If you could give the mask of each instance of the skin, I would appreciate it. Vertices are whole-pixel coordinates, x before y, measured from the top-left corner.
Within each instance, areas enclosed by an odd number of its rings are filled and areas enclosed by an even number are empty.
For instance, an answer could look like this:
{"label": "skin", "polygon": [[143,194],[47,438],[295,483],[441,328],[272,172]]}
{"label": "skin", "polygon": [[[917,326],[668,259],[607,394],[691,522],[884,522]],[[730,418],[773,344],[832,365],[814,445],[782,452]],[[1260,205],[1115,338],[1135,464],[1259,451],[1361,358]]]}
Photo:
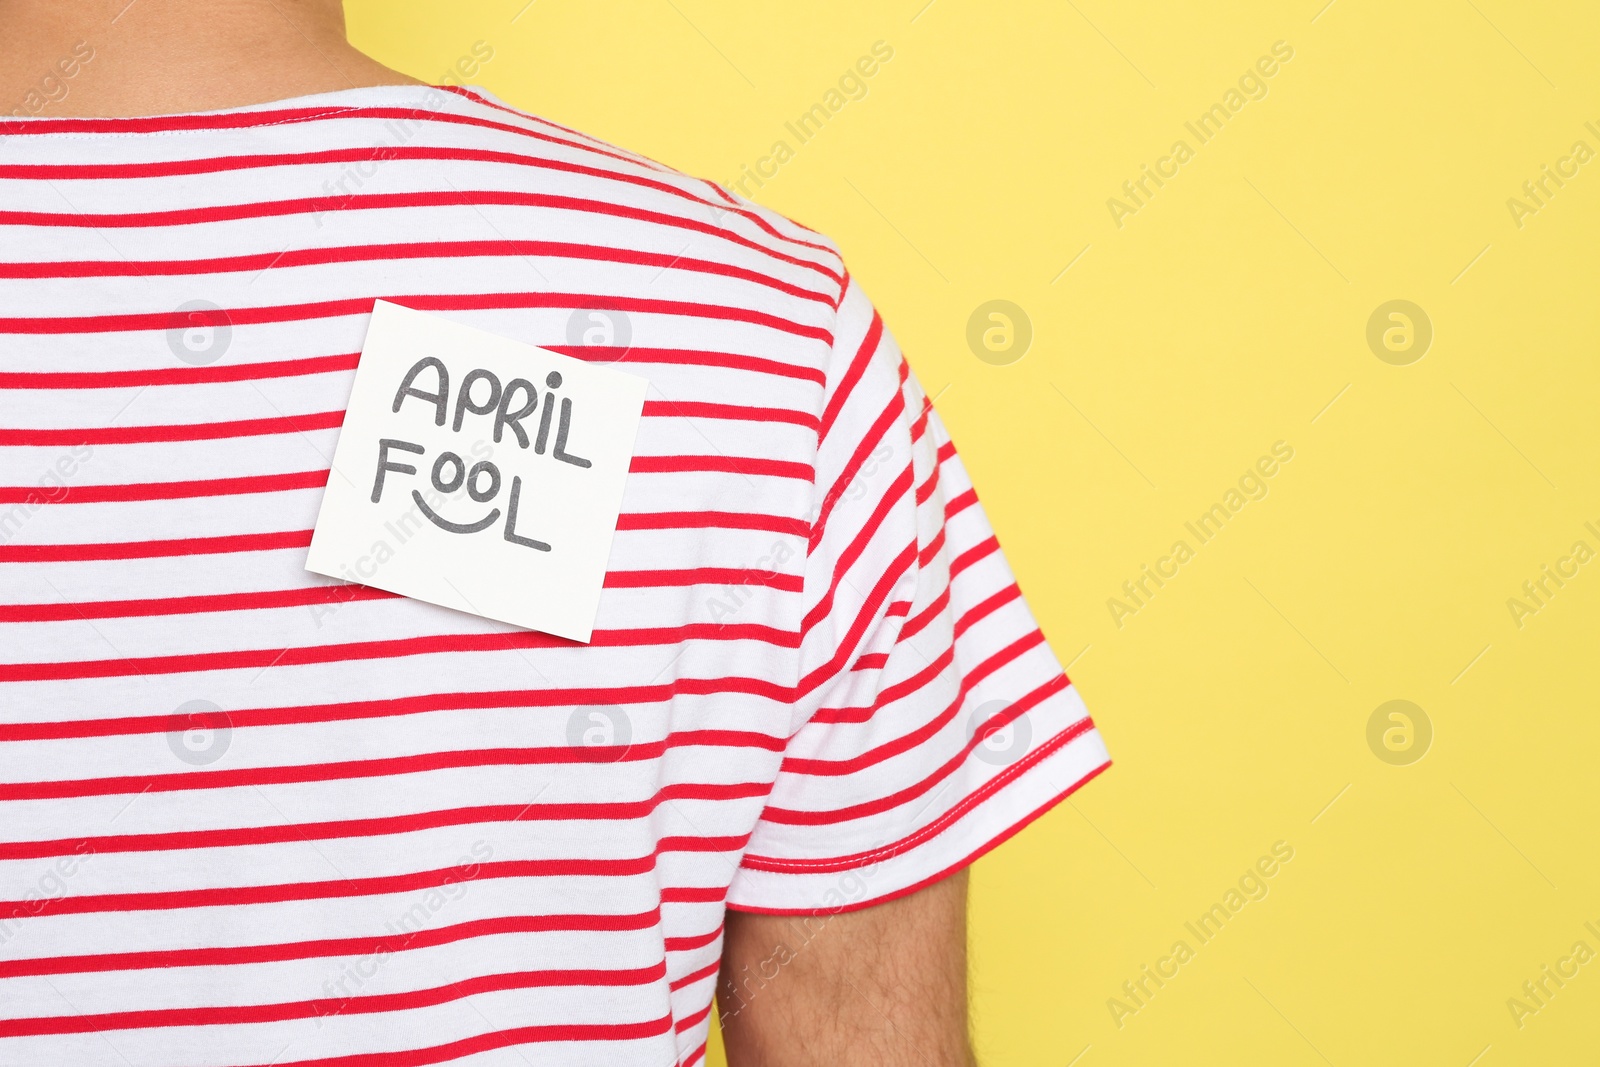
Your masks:
{"label": "skin", "polygon": [[[222,109],[356,87],[419,83],[363,54],[346,42],[343,10],[339,0],[133,0],[10,0],[0,0],[0,114],[23,113],[54,117],[139,116]],[[25,103],[80,40],[94,49],[93,58],[62,83],[68,91],[36,112]]]}
{"label": "skin", "polygon": [[977,1067],[968,1036],[966,937],[967,875],[964,870],[912,895],[857,911],[806,919],[728,912],[718,1002],[729,1064],[739,1067]]}
{"label": "skin", "polygon": [[[804,920],[728,911],[719,997],[726,1049],[733,1067],[976,1067],[967,1032],[966,930],[967,878],[964,871],[907,897],[865,909]],[[225,109],[356,87],[421,83],[380,64],[348,44],[340,0],[91,0],[0,0],[0,117],[22,106],[25,113],[54,117],[126,117]],[[91,45],[94,56],[45,96],[41,83],[79,41]]]}

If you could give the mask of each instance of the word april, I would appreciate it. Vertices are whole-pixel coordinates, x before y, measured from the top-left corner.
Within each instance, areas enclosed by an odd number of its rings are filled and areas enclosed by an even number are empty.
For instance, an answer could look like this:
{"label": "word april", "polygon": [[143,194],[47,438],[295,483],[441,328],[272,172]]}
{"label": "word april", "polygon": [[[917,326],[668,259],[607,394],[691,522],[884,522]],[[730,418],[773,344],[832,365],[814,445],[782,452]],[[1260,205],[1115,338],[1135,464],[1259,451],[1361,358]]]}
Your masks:
{"label": "word april", "polygon": [[[394,397],[391,412],[398,414],[409,397],[432,406],[434,424],[460,434],[468,415],[492,417],[492,441],[500,443],[509,427],[520,449],[544,455],[548,446],[551,459],[587,469],[592,462],[567,450],[573,415],[573,400],[555,395],[562,384],[562,376],[553,370],[546,377],[542,406],[536,386],[520,376],[503,384],[494,372],[479,367],[464,375],[455,393],[452,413],[449,371],[441,360],[431,356],[418,360],[405,374]],[[480,505],[496,501],[505,481],[498,466],[487,458],[469,466],[460,454],[446,449],[434,458],[428,478],[434,490],[451,495],[464,487],[469,498]],[[418,467],[391,458],[391,451],[426,456],[425,446],[395,438],[380,438],[371,502],[380,503],[388,474],[417,475]],[[503,513],[498,505],[470,522],[453,522],[436,513],[415,487],[410,494],[423,515],[437,527],[454,534],[474,534],[496,525]],[[522,477],[512,476],[506,501],[503,534],[506,541],[548,553],[550,544],[516,532],[522,493]],[[532,434],[521,423],[538,412],[538,423]],[[418,379],[431,373],[434,392],[422,387]],[[474,390],[482,382],[488,390],[481,400],[474,398]],[[552,422],[555,426],[554,443],[550,441]]]}

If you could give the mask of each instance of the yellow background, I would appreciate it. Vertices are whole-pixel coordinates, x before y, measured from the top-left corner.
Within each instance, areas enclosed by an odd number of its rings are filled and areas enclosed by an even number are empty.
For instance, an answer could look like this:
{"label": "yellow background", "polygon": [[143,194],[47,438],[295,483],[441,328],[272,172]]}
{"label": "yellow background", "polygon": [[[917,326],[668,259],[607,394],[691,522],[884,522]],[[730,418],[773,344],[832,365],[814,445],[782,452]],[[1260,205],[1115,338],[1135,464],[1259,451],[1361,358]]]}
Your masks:
{"label": "yellow background", "polygon": [[[472,79],[510,102],[701,176],[730,181],[880,39],[895,57],[755,198],[838,239],[947,420],[1046,633],[1078,683],[1117,761],[1112,770],[975,868],[975,1028],[985,1064],[1540,1065],[1593,1063],[1600,1034],[1600,961],[1592,962],[1518,1028],[1506,1002],[1581,939],[1600,952],[1600,813],[1594,668],[1600,625],[1600,562],[1590,562],[1519,628],[1506,602],[1599,523],[1595,267],[1600,225],[1600,161],[1590,162],[1519,229],[1505,202],[1600,124],[1594,5],[1462,0],[1161,3],[862,0],[815,2],[500,0],[350,2],[354,40],[404,71],[435,81],[480,39],[496,54]],[[1399,297],[1425,308],[1436,332],[1430,351],[1409,367],[1381,363],[1364,340],[1372,310]],[[967,317],[991,298],[1024,307],[1036,332],[1030,352],[1007,367],[982,363],[966,346]],[[1418,763],[1392,767],[1367,747],[1367,718],[1389,699],[1413,700],[1433,723],[1432,747]],[[1296,453],[1212,542],[1200,547],[1183,530],[1280,439]],[[1208,145],[1183,130],[1279,39],[1295,54]],[[1294,856],[1207,946],[1184,930],[1280,839]],[[1118,229],[1105,202],[1182,136],[1197,155]],[[1115,624],[1105,602],[1183,537],[1197,553],[1138,613]],[[1118,1028],[1106,1003],[1182,938],[1196,956]]]}

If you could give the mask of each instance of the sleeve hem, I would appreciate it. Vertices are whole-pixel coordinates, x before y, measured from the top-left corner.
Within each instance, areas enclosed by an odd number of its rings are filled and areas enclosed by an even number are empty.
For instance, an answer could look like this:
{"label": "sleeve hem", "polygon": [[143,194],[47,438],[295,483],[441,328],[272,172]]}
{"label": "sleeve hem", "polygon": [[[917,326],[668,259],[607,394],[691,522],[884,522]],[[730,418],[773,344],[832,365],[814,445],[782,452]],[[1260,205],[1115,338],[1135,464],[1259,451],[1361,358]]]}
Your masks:
{"label": "sleeve hem", "polygon": [[[869,867],[915,850],[955,826],[972,811],[999,794],[1064,748],[1095,729],[1092,719],[1086,717],[1061,732],[1026,758],[973,791],[943,814],[898,841],[849,855],[785,860],[747,854],[742,864],[746,869],[791,874],[823,874]],[[1064,687],[1068,684],[1064,675],[1059,677]]]}
{"label": "sleeve hem", "polygon": [[[979,843],[960,859],[929,874],[920,874],[927,866],[915,848],[893,859],[880,861],[880,865],[897,865],[902,871],[885,873],[886,889],[861,898],[833,903],[768,906],[728,898],[725,906],[730,910],[754,914],[785,916],[823,916],[855,911],[908,896],[963,869],[1008,840],[1113,765],[1095,730],[1076,737],[1076,743],[1065,747],[1056,755],[1064,760],[1072,755],[1071,785],[1051,794],[1018,820],[1001,815],[985,818],[981,809],[969,815],[975,823],[967,833],[965,847],[975,838]],[[831,891],[837,892],[832,883],[847,875],[873,866],[870,853],[861,865],[842,872],[837,870],[810,876],[746,870],[742,873],[752,882],[767,882],[775,898],[813,896],[795,884],[801,879],[826,878]],[[1018,786],[1027,781],[1026,777],[1013,783]],[[1004,799],[1004,791],[992,801]],[[894,884],[909,879],[908,884]]]}

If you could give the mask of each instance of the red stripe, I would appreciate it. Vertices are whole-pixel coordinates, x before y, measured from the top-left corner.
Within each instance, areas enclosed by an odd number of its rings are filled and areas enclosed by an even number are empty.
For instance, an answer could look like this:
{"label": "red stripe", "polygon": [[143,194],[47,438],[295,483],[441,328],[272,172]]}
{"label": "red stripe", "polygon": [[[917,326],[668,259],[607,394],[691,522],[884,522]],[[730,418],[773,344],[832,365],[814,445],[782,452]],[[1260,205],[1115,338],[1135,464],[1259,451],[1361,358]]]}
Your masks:
{"label": "red stripe", "polygon": [[659,898],[662,903],[722,903],[726,895],[726,887],[702,887],[665,888],[660,891]]}
{"label": "red stripe", "polygon": [[186,1026],[236,1026],[340,1015],[355,1015],[415,1010],[499,991],[559,987],[619,987],[651,985],[665,977],[665,960],[651,967],[619,970],[548,970],[477,976],[436,987],[405,992],[271,1004],[157,1009],[0,1020],[0,1039],[7,1038],[91,1033],[103,1030],[126,1030]]}
{"label": "red stripe", "polygon": [[[696,1028],[710,1015],[712,1004],[709,997],[704,1007],[700,1010],[678,1021],[674,1028],[677,1033],[683,1033]],[[686,1062],[694,1062],[693,1059]]]}
{"label": "red stripe", "polygon": [[[951,645],[915,674],[882,689],[872,704],[853,707],[823,707],[810,718],[813,723],[863,723],[889,704],[927,685],[955,660],[955,645]],[[997,608],[1021,597],[1021,590],[1014,584],[968,610],[954,623],[954,634],[956,638]],[[950,602],[950,588],[947,584],[922,613],[902,626],[896,641],[896,649],[922,631],[923,627],[941,614]],[[869,660],[878,667],[888,664],[889,653],[878,653],[873,656],[863,656],[850,670],[858,670]]]}
{"label": "red stripe", "polygon": [[998,553],[1000,551],[997,537],[991,536],[957,556],[950,564],[950,574],[953,578],[983,559]]}
{"label": "red stripe", "polygon": [[[657,760],[668,751],[688,747],[715,747],[782,752],[782,741],[769,736],[730,729],[703,729],[674,735],[665,741],[639,742],[619,750],[606,744],[515,749],[472,749],[330,763],[228,769],[224,771],[181,771],[171,774],[142,774],[35,782],[3,782],[0,786],[0,800],[81,800],[86,797],[119,797],[128,793],[171,793],[213,789],[236,789],[245,785],[277,785],[348,781],[365,777],[385,777],[482,766],[552,766],[585,763],[634,763]],[[226,830],[205,830],[227,836]],[[249,836],[255,830],[236,830]]]}
{"label": "red stripe", "polygon": [[839,556],[835,565],[834,582],[826,598],[830,608],[839,583],[861,557],[872,542],[878,539],[889,524],[889,517],[909,489],[912,476],[911,467],[907,466],[885,490],[875,509],[867,518],[853,540]]}
{"label": "red stripe", "polygon": [[664,938],[664,946],[668,952],[686,952],[701,948],[713,943],[723,934],[723,926],[720,922],[712,929],[701,935],[674,937]]}
{"label": "red stripe", "polygon": [[247,610],[257,610],[383,599],[398,599],[398,594],[355,584],[338,584],[255,592],[162,598],[40,604],[0,604],[0,622],[49,622],[85,619],[146,617]]}
{"label": "red stripe", "polygon": [[[455,259],[474,257],[546,257],[607,262],[683,270],[746,281],[793,296],[831,306],[831,294],[810,290],[756,271],[716,261],[638,250],[565,242],[518,240],[420,242],[323,247],[188,260],[47,261],[0,263],[0,278],[27,279],[184,276],[260,271],[308,266],[430,258]],[[0,178],[7,168],[0,166]]]}
{"label": "red stripe", "polygon": [[908,545],[886,568],[878,583],[865,600],[852,626],[837,642],[837,652],[825,663],[803,678],[797,690],[797,696],[804,696],[827,682],[845,668],[855,654],[864,633],[875,620],[878,610],[887,599],[894,586],[912,566],[915,556],[914,545]]}
{"label": "red stripe", "polygon": [[605,363],[626,360],[632,364],[659,364],[701,366],[711,366],[728,369],[748,370],[823,384],[825,374],[818,368],[810,365],[798,366],[759,357],[700,350],[628,347],[576,346],[551,344],[542,346],[552,351],[593,362]]}
{"label": "red stripe", "polygon": [[[328,479],[329,470],[161,483],[134,483],[67,487],[60,498],[47,503],[66,504],[165,500],[275,492],[322,488]],[[17,487],[0,487],[0,504],[29,502],[39,491],[38,487],[21,486]]]}
{"label": "red stripe", "polygon": [[[618,746],[568,746],[457,750],[363,760],[240,769],[14,783],[0,783],[0,800],[78,799],[93,796],[111,796],[149,792],[178,792],[371,778],[473,767],[536,766],[634,762],[655,760],[668,751],[691,747],[735,748],[782,752],[784,741],[756,732],[721,730],[680,731],[663,741]],[[160,720],[170,729],[176,724],[171,717]],[[188,720],[178,719],[176,725],[185,725]],[[130,730],[125,733],[151,732]]]}
{"label": "red stripe", "polygon": [[851,542],[834,563],[829,588],[802,620],[801,631],[803,636],[831,614],[837,590],[852,566],[872,541],[878,538],[889,514],[905,495],[911,480],[911,470],[908,465],[886,490]]}
{"label": "red stripe", "polygon": [[829,431],[875,355],[883,332],[883,321],[875,309],[872,322],[852,362],[828,403],[821,418],[819,428],[819,441],[825,440]]}
{"label": "red stripe", "polygon": [[942,467],[936,462],[932,467],[928,477],[917,489],[915,496],[916,503],[919,507],[929,499],[939,488]]}
{"label": "red stripe", "polygon": [[[644,856],[621,858],[546,859],[487,861],[403,874],[302,882],[67,896],[0,901],[0,915],[9,920],[34,917],[111,912],[160,911],[202,907],[228,907],[235,910],[245,905],[346,898],[412,892],[467,882],[510,878],[623,877],[654,873],[659,855],[672,850],[662,844]],[[691,895],[705,892],[697,887],[676,891]],[[671,889],[662,889],[662,900],[666,900]]]}
{"label": "red stripe", "polygon": [[204,423],[119,427],[105,426],[62,429],[0,429],[0,446],[59,446],[193,441],[226,439],[313,431],[341,427],[345,414],[343,410],[278,417]]}
{"label": "red stripe", "polygon": [[[228,382],[308,375],[355,370],[359,359],[359,353],[263,363],[113,371],[53,372],[0,372],[0,389],[63,389],[118,388]],[[625,359],[634,364],[655,364],[708,366],[766,374],[823,384],[824,376],[820,369],[810,366],[798,366],[758,357],[710,351],[630,347],[545,345],[550,350],[591,362],[610,363]]]}
{"label": "red stripe", "polygon": [[[920,441],[925,433],[933,412],[932,402],[923,392],[921,410],[911,426],[910,430],[912,441]],[[909,374],[909,365],[902,355],[902,364]]]}
{"label": "red stripe", "polygon": [[[880,709],[924,687],[954,662],[955,648],[953,643],[915,674],[882,689],[871,705],[821,709],[812,716],[812,723],[858,723],[867,721]],[[953,636],[958,637],[973,625],[1004,604],[1020,598],[1020,589],[1014,584],[961,615],[953,624]],[[934,619],[944,613],[949,604],[950,590],[947,584],[930,606],[903,626],[896,640],[896,648],[904,645]],[[882,654],[882,659],[887,662],[889,654]]]}
{"label": "red stripe", "polygon": [[654,855],[620,859],[555,859],[495,861],[394,875],[336,879],[331,881],[288,883],[54,897],[0,902],[0,915],[7,919],[111,912],[164,911],[202,907],[227,907],[236,911],[242,906],[297,901],[333,899],[412,892],[473,881],[508,878],[561,877],[621,877],[649,873],[656,868]]}
{"label": "red stripe", "polygon": [[703,567],[683,570],[655,570],[611,571],[606,574],[604,585],[608,588],[648,588],[681,587],[702,584],[769,587],[783,591],[799,593],[803,591],[803,576],[786,574],[759,569]]}
{"label": "red stripe", "polygon": [[47,545],[0,545],[0,562],[11,563],[72,562],[152,558],[305,548],[310,545],[312,530],[303,530],[187,539]]}
{"label": "red stripe", "polygon": [[945,519],[949,519],[977,503],[976,492],[974,488],[970,488],[964,492],[948,500],[945,504]]}
{"label": "red stripe", "polygon": [[[529,292],[399,295],[382,295],[297,304],[227,309],[220,314],[232,326],[305,321],[314,319],[371,314],[376,299],[384,299],[421,311],[456,311],[521,308],[586,308],[682,316],[699,319],[745,322],[830,344],[832,335],[825,329],[746,308],[681,301],[590,294]],[[186,325],[175,312],[145,312],[108,315],[0,318],[0,333],[31,335],[83,334],[176,329]]]}
{"label": "red stripe", "polygon": [[714,223],[593,199],[503,190],[454,190],[310,197],[273,201],[118,214],[0,210],[0,225],[79,228],[130,228],[178,226],[343,211],[422,207],[455,207],[514,206],[555,209],[656,224],[670,228],[707,234],[817,273],[837,284],[842,280],[837,271],[808,259],[783,253]]}
{"label": "red stripe", "polygon": [[281,943],[49,957],[0,961],[0,979],[59,974],[108,972],[164,968],[239,965],[342,956],[358,957],[434,947],[475,938],[509,934],[571,931],[594,932],[623,932],[650,929],[660,922],[659,908],[637,914],[512,916],[475,920],[433,929],[422,928],[391,935]]}
{"label": "red stripe", "polygon": [[[470,634],[449,634],[282,649],[263,648],[113,659],[0,664],[0,681],[42,681],[294,666],[395,658],[431,654],[510,651],[534,648],[572,647],[573,641],[537,632],[521,630]],[[752,640],[783,648],[798,648],[800,635],[761,624],[689,623],[673,627],[594,630],[590,647],[630,647],[654,645],[674,645],[693,640],[720,641]]]}
{"label": "red stripe", "polygon": [[815,429],[818,418],[809,412],[789,409],[680,400],[646,400],[642,409],[646,416],[675,416],[687,418],[694,417],[759,422],[781,422]]}
{"label": "red stripe", "polygon": [[228,382],[302,376],[355,370],[360,353],[352,353],[260,363],[106,371],[56,372],[0,372],[0,389],[65,389],[122,388]]}
{"label": "red stripe", "polygon": [[[235,729],[318,723],[339,723],[449,711],[661,703],[679,696],[747,692],[791,700],[793,691],[754,679],[729,678],[713,679],[682,678],[658,685],[431,693],[383,699],[281,707],[236,709],[227,712],[228,724]],[[167,733],[173,725],[169,715],[143,715],[80,720],[6,723],[0,730],[0,741],[48,740]],[[668,744],[721,744],[723,734],[696,731],[672,735]],[[755,736],[742,734],[733,735],[741,744],[752,743]],[[782,741],[772,743],[781,751]]]}
{"label": "red stripe", "polygon": [[308,1060],[284,1061],[274,1060],[271,1064],[239,1065],[235,1067],[422,1067],[459,1060],[483,1052],[525,1044],[553,1042],[604,1042],[640,1040],[665,1034],[671,1031],[672,1017],[670,1012],[659,1019],[646,1022],[619,1024],[553,1024],[528,1026],[482,1034],[422,1049],[346,1055]]}
{"label": "red stripe", "polygon": [[[646,818],[664,803],[682,800],[730,801],[765,795],[770,787],[765,783],[708,784],[677,783],[663,787],[653,797],[638,801],[491,805],[422,812],[405,815],[307,823],[288,823],[227,829],[184,831],[0,843],[0,860],[32,859],[72,855],[83,851],[92,854],[165,851],[274,844],[288,841],[363,838],[411,833],[433,828],[501,823],[584,820],[622,822]],[[741,848],[746,837],[717,839],[717,851]]]}
{"label": "red stripe", "polygon": [[904,395],[897,391],[889,403],[865,432],[839,476],[828,490],[822,502],[812,528],[811,547],[815,549],[824,534],[827,520],[833,509],[859,473],[866,460],[879,445],[904,410]]}
{"label": "red stripe", "polygon": [[[408,756],[295,765],[96,778],[0,783],[0,801],[67,799],[151,792],[178,792],[384,777],[470,767],[499,767],[647,761],[661,756],[670,746],[666,741],[634,744],[619,751],[612,747],[534,747],[434,752]],[[771,747],[760,740],[766,735],[747,735],[749,747]],[[176,719],[176,726],[186,725],[188,720]],[[723,741],[730,746],[739,743],[732,739]]]}
{"label": "red stripe", "polygon": [[617,526],[617,531],[633,531],[653,529],[683,529],[714,528],[760,530],[805,538],[811,529],[804,521],[787,517],[752,513],[704,511],[700,512],[672,512],[626,513],[620,516]]}
{"label": "red stripe", "polygon": [[871,719],[879,710],[909,695],[917,692],[930,683],[952,665],[955,647],[951,646],[913,675],[880,690],[872,704],[863,706],[831,708],[822,708],[812,716],[811,722],[822,724],[862,723]]}
{"label": "red stripe", "polygon": [[686,472],[731,473],[798,479],[809,484],[812,480],[812,468],[807,464],[781,460],[721,455],[665,455],[661,456],[635,456],[630,463],[629,473],[682,473]]}
{"label": "red stripe", "polygon": [[[513,116],[522,121],[535,122],[542,126],[557,130],[580,140],[584,145],[593,144],[605,147],[604,143],[582,132],[563,125],[543,116],[521,111],[507,105],[496,102],[466,86],[453,84],[441,84],[432,87],[461,97],[478,104]],[[637,152],[630,152],[629,157],[660,170],[670,170],[663,165]]]}
{"label": "red stripe", "polygon": [[852,672],[857,671],[880,670],[887,666],[889,659],[889,653],[885,652],[863,654],[850,668]]}
{"label": "red stripe", "polygon": [[[135,559],[304,548],[310,545],[312,530],[185,539],[48,545],[0,545],[0,562],[30,562],[37,563]],[[618,517],[617,531],[716,529],[760,530],[805,538],[810,530],[804,521],[761,513],[705,512],[659,512],[625,513]]]}
{"label": "red stripe", "polygon": [[899,640],[903,642],[913,637],[927,626],[947,608],[950,602],[950,586],[946,584],[935,599],[921,612],[916,616],[908,619],[900,631]]}
{"label": "red stripe", "polygon": [[[246,593],[217,593],[208,597],[157,597],[146,600],[89,600],[27,605],[0,605],[0,622],[59,622],[77,619],[116,619],[210,613],[214,611],[255,611],[273,608],[291,608],[366,600],[397,600],[400,594],[356,584],[308,585],[299,589],[272,589]],[[794,593],[803,592],[803,576],[759,569],[723,568],[719,566],[704,566],[684,571],[610,571],[605,577],[605,589],[673,589],[690,585],[753,585]]]}
{"label": "red stripe", "polygon": [[[713,959],[711,962],[694,971],[673,980],[669,983],[669,989],[675,992],[713,975],[719,970],[720,959]],[[710,1006],[709,1002],[703,1012],[709,1014]],[[680,1030],[684,1027],[680,1025]]]}
{"label": "red stripe", "polygon": [[1007,587],[987,598],[966,612],[956,623],[953,629],[953,635],[958,638],[975,624],[1009,603],[1022,600],[1020,588],[1013,582]]}

